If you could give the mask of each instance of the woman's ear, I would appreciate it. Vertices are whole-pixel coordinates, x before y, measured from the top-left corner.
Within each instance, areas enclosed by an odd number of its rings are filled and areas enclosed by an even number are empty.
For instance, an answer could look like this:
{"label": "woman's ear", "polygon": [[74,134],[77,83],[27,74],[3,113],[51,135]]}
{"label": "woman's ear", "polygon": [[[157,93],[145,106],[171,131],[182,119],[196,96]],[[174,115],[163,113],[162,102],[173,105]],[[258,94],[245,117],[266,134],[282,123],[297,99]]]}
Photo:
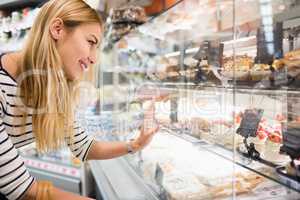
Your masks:
{"label": "woman's ear", "polygon": [[50,33],[53,39],[57,41],[58,40],[62,38],[64,34],[64,24],[62,20],[63,19],[58,18],[56,18],[51,22],[50,27]]}

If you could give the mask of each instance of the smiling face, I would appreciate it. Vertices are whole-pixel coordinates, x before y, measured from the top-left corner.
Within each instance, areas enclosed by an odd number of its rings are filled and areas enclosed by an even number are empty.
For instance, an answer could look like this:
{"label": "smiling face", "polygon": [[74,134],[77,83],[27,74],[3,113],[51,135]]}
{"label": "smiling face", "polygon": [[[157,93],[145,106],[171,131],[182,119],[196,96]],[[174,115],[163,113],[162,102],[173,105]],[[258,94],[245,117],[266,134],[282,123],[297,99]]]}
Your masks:
{"label": "smiling face", "polygon": [[57,19],[57,21],[54,21],[50,29],[51,34],[53,38],[56,42],[57,49],[62,61],[67,79],[72,80],[76,80],[80,79],[85,71],[87,71],[92,64],[96,63],[97,59],[97,54],[100,42],[101,32],[101,26],[97,23],[92,23],[82,24],[77,26],[73,28],[66,28],[61,20]]}

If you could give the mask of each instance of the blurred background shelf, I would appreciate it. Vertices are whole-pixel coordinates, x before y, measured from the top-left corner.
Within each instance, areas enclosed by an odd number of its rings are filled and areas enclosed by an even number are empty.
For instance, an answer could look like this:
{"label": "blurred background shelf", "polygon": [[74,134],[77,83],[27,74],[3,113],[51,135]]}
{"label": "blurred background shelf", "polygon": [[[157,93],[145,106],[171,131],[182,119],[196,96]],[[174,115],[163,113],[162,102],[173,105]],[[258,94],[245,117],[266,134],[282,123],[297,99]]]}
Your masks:
{"label": "blurred background shelf", "polygon": [[0,3],[0,10],[7,10],[5,11],[11,10],[15,10],[21,8],[23,8],[29,6],[37,6],[42,4],[48,1],[49,0],[1,0]]}

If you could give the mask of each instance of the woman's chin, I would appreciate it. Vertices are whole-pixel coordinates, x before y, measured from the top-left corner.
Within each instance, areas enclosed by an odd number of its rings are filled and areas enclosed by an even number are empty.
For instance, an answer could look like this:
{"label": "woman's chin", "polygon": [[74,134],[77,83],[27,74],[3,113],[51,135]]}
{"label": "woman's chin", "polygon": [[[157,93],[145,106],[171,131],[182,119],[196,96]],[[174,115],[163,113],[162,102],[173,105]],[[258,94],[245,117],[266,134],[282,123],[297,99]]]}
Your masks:
{"label": "woman's chin", "polygon": [[77,73],[75,74],[71,74],[67,76],[67,80],[70,81],[74,81],[81,80],[83,76],[83,73]]}

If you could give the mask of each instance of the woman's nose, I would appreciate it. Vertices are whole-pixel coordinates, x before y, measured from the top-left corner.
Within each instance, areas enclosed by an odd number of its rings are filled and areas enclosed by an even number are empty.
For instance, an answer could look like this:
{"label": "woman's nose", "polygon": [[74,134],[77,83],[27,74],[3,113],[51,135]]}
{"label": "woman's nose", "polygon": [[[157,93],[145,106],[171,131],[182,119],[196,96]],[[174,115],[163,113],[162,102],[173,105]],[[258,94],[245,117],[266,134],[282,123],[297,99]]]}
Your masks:
{"label": "woman's nose", "polygon": [[97,60],[97,53],[99,53],[95,50],[94,50],[92,51],[91,51],[88,57],[88,59],[90,63],[91,64],[95,64]]}
{"label": "woman's nose", "polygon": [[94,59],[90,57],[88,57],[88,60],[90,64],[94,64],[95,63],[95,59]]}

